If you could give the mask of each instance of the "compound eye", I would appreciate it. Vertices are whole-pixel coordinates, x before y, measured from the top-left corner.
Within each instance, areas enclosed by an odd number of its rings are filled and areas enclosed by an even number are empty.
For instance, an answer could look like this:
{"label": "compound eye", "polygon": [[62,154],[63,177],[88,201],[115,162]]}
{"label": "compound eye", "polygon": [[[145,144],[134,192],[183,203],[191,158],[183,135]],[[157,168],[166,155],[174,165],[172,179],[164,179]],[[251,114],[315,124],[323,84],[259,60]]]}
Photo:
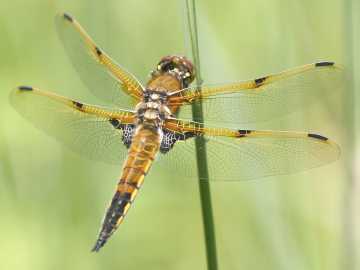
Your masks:
{"label": "compound eye", "polygon": [[166,63],[163,67],[163,71],[169,71],[175,69],[176,66],[175,65],[173,62],[168,62],[170,63]]}

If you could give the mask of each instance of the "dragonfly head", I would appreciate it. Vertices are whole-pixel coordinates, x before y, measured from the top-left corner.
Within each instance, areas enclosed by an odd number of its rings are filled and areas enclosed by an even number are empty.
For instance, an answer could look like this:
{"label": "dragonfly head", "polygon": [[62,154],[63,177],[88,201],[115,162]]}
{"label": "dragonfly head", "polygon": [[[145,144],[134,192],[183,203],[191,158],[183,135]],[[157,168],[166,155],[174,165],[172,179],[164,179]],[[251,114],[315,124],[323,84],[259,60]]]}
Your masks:
{"label": "dragonfly head", "polygon": [[195,77],[195,72],[194,67],[191,61],[183,56],[171,55],[170,56],[166,56],[162,58],[158,64],[156,70],[152,71],[152,76],[158,76],[162,74],[167,73],[175,76],[181,83],[183,88],[188,87]]}

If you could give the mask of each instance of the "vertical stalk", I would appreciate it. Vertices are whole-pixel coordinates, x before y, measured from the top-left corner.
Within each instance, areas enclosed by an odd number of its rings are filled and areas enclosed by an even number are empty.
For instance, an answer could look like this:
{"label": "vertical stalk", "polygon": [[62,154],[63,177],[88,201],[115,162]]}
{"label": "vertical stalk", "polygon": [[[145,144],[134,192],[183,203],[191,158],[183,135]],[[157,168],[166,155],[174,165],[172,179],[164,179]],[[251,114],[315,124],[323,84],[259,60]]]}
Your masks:
{"label": "vertical stalk", "polygon": [[[207,181],[203,181],[200,179],[209,179],[205,141],[203,137],[196,137],[195,141],[197,166],[199,179],[198,183],[200,196],[202,215],[206,251],[207,267],[208,270],[217,270],[218,266],[216,246],[215,231],[211,195],[210,183]],[[200,87],[202,83],[198,42],[198,35],[196,15],[196,9],[195,0],[185,0],[185,10],[187,25],[187,30],[189,34],[190,44],[193,61],[195,67],[196,75],[195,82],[199,92],[201,91]],[[201,102],[194,102],[192,106],[192,113],[193,119],[199,119],[200,122],[203,122],[203,110]]]}
{"label": "vertical stalk", "polygon": [[343,269],[352,270],[357,269],[356,264],[356,254],[354,217],[353,216],[355,212],[356,184],[356,168],[354,165],[356,144],[356,131],[353,125],[356,125],[355,118],[356,107],[355,106],[355,86],[354,43],[354,26],[355,28],[354,19],[355,1],[351,0],[346,0],[344,9],[346,52],[345,52],[347,72],[346,91],[343,97],[344,101],[343,102],[345,110],[344,120],[346,133],[345,136],[345,140],[346,144],[344,146],[346,153],[344,157],[345,171],[346,180],[343,195],[342,221],[343,239],[343,245],[342,264],[339,268]]}

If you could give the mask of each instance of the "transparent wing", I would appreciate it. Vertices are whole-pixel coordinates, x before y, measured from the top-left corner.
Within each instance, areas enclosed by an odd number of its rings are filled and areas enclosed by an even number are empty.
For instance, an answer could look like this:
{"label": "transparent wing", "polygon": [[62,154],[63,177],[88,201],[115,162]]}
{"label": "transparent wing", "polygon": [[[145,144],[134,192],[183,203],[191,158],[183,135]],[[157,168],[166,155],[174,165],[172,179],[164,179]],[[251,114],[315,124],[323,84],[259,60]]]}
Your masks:
{"label": "transparent wing", "polygon": [[[238,83],[209,86],[201,86],[201,93],[194,87],[181,91],[179,96],[175,96],[171,99],[170,104],[175,105],[181,105],[179,113],[177,117],[183,119],[192,119],[191,104],[201,102],[203,106],[204,116],[204,122],[213,125],[236,124],[263,121],[282,116],[300,109],[306,104],[324,101],[341,88],[344,83],[344,73],[342,68],[331,62],[322,62],[315,64],[311,64],[299,67],[276,74],[270,75],[256,79]],[[200,119],[194,119],[196,122]]]}
{"label": "transparent wing", "polygon": [[142,94],[142,87],[135,77],[121,67],[113,60],[98,46],[94,42],[81,26],[74,18],[67,14],[63,13],[56,16],[55,22],[59,36],[63,43],[65,50],[83,82],[94,95],[104,101],[118,105],[123,108],[132,108],[135,100],[139,100]]}
{"label": "transparent wing", "polygon": [[[271,131],[231,130],[227,129],[207,128],[203,128],[198,125],[193,125],[193,132],[199,136],[203,136],[206,142],[207,160],[210,179],[201,179],[204,180],[228,180],[232,181],[247,180],[276,175],[290,174],[321,166],[337,160],[340,154],[340,149],[337,144],[325,137],[315,134],[303,132]],[[176,142],[172,150],[167,153],[160,156],[159,161],[161,168],[169,169],[169,171],[186,179],[197,179],[197,169],[195,151],[195,138]],[[177,132],[191,132],[191,125],[182,125],[182,131],[173,127],[170,130]]]}
{"label": "transparent wing", "polygon": [[72,150],[81,154],[88,158],[113,164],[120,164],[127,152],[127,150],[122,141],[122,130],[115,128],[121,124],[132,124],[134,118],[132,112],[119,110],[115,111],[108,110],[100,107],[84,104],[49,92],[30,87],[20,87],[12,91],[10,98],[11,103],[16,110],[24,117],[31,122],[38,128],[44,131],[48,134],[54,137]]}

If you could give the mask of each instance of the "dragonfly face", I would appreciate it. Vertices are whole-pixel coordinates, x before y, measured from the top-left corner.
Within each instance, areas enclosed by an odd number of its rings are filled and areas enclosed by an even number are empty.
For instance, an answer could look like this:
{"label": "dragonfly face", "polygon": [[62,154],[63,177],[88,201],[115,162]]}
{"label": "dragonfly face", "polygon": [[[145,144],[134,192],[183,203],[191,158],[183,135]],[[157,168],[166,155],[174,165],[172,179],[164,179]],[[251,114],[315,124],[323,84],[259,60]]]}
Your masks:
{"label": "dragonfly face", "polygon": [[155,78],[163,75],[167,73],[177,78],[181,85],[181,89],[188,87],[195,77],[195,73],[193,65],[188,59],[183,56],[171,55],[162,58],[157,66],[156,70],[152,71],[152,77]]}
{"label": "dragonfly face", "polygon": [[[29,86],[20,86],[11,93],[11,103],[24,117],[46,132],[74,150],[89,158],[115,164],[123,164],[122,171],[115,193],[107,210],[93,251],[98,251],[115,231],[123,220],[142,184],[145,176],[156,158],[162,169],[171,171],[184,178],[197,178],[194,139],[199,136],[206,138],[207,160],[210,179],[200,180],[245,180],[268,176],[293,173],[324,165],[338,159],[340,152],[338,145],[326,137],[310,132],[273,131],[265,130],[247,130],[240,127],[242,123],[263,121],[282,116],[302,108],[304,99],[311,102],[340,87],[343,81],[342,68],[332,62],[323,62],[301,66],[286,71],[241,82],[199,87],[189,87],[194,78],[195,72],[192,62],[181,56],[166,56],[160,60],[148,83],[144,86],[132,75],[110,58],[91,38],[74,18],[67,14],[60,14],[56,20],[56,26],[60,37],[69,56],[83,81],[95,96],[113,105],[113,107],[102,107],[88,104]],[[197,103],[202,103],[205,124],[192,117],[191,106]]]}

